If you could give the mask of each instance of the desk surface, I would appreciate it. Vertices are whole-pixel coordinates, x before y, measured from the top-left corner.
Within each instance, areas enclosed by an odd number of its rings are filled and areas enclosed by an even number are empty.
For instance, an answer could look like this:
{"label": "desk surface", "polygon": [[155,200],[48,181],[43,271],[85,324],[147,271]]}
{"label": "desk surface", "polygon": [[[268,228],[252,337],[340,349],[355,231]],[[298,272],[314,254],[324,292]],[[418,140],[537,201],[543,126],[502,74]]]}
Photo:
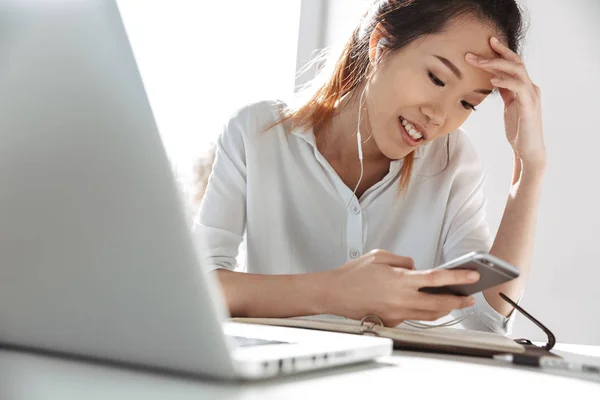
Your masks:
{"label": "desk surface", "polygon": [[[221,383],[89,362],[11,350],[0,349],[0,400],[25,399],[29,400],[52,399],[70,400],[121,399],[168,399],[172,400],[195,399],[286,399],[301,398],[318,399],[326,397],[373,399],[385,397],[398,399],[419,395],[425,398],[504,398],[524,398],[551,393],[553,399],[562,396],[584,395],[588,398],[600,398],[600,378],[577,379],[570,373],[549,373],[530,368],[507,365],[495,360],[397,351],[394,355],[374,362],[254,383]],[[600,347],[559,345],[557,350],[600,357]]]}

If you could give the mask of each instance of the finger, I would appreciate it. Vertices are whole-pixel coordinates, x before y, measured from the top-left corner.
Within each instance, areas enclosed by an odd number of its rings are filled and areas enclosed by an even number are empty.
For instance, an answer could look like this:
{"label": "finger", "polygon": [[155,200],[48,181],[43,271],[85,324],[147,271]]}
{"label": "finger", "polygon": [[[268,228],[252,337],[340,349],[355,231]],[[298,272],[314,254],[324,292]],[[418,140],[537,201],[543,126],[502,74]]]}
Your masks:
{"label": "finger", "polygon": [[515,93],[521,102],[522,100],[528,99],[532,101],[535,97],[528,85],[527,85],[520,81],[512,78],[502,77],[496,77],[491,79],[491,83],[496,87],[506,89],[511,91]]}
{"label": "finger", "polygon": [[[479,59],[480,60],[484,59],[472,53],[467,53],[465,57],[466,61],[471,65],[477,68],[482,68],[479,63]],[[495,76],[514,76],[512,75],[499,70],[491,70]]]}
{"label": "finger", "polygon": [[494,77],[507,78],[514,78],[514,76],[510,74],[504,72],[502,71],[497,70],[493,71],[489,71],[493,73],[493,79]]}
{"label": "finger", "polygon": [[518,63],[523,64],[523,61],[521,57],[498,39],[499,38],[493,37],[490,40],[490,42],[492,49],[505,59]]}
{"label": "finger", "polygon": [[479,68],[483,69],[487,71],[495,73],[499,72],[519,78],[526,82],[530,81],[530,78],[526,69],[523,65],[517,64],[511,61],[499,58],[494,59],[481,59],[478,63]]}
{"label": "finger", "polygon": [[448,313],[453,310],[467,308],[473,306],[475,303],[475,299],[471,296],[464,296],[448,295],[434,294],[420,293],[417,298],[413,307],[417,309],[438,312],[443,312]]}
{"label": "finger", "polygon": [[530,81],[528,73],[524,65],[516,63],[512,61],[501,58],[490,59],[479,57],[471,53],[468,53],[466,58],[470,64],[477,67],[493,73],[498,73],[498,72],[520,78],[526,81]]}
{"label": "finger", "polygon": [[506,77],[502,77],[496,76],[489,81],[495,86],[499,88],[502,88],[510,90],[514,92],[517,92],[518,90],[522,90],[522,85],[514,80]]}
{"label": "finger", "polygon": [[415,267],[413,258],[402,256],[382,250],[378,250],[374,250],[368,253],[372,257],[371,262],[379,264],[385,264],[394,267],[408,269],[413,271]]}
{"label": "finger", "polygon": [[411,273],[412,275],[414,284],[418,287],[439,287],[451,285],[470,284],[477,282],[480,277],[478,272],[469,270],[458,270],[434,269],[433,270],[417,271]]}

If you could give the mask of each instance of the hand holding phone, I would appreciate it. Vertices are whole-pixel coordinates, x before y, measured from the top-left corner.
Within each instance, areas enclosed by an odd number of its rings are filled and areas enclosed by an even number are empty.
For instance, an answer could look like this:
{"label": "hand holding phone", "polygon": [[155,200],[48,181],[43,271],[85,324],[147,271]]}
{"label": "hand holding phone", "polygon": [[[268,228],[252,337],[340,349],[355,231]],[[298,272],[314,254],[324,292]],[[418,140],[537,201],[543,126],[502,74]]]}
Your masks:
{"label": "hand holding phone", "polygon": [[480,273],[480,278],[478,282],[470,284],[458,285],[452,285],[440,287],[422,287],[418,291],[435,294],[449,294],[467,296],[480,292],[489,288],[506,282],[519,277],[519,270],[512,265],[504,261],[485,252],[472,252],[458,258],[433,269],[447,269],[451,270],[464,269],[476,271]]}

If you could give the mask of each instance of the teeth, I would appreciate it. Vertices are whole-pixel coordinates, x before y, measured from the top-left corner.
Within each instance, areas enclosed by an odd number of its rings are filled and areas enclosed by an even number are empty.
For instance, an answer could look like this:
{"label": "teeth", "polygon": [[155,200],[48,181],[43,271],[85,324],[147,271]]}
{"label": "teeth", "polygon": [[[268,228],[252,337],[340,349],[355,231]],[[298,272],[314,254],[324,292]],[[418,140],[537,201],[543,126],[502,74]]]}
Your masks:
{"label": "teeth", "polygon": [[420,136],[416,131],[412,130],[407,130],[407,131],[412,138],[416,140],[420,139]]}
{"label": "teeth", "polygon": [[422,138],[423,137],[421,133],[416,130],[409,122],[403,119],[402,118],[401,122],[403,126],[404,126],[406,130],[413,139],[418,140]]}

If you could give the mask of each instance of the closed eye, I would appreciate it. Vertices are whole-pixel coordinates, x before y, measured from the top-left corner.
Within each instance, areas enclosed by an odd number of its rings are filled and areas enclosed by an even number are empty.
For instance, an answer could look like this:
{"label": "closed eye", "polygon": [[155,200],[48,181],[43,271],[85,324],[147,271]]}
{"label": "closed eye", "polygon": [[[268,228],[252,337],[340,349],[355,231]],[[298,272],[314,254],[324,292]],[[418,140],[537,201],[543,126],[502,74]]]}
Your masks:
{"label": "closed eye", "polygon": [[445,87],[445,83],[442,81],[437,77],[430,71],[429,72],[429,77],[435,85],[442,87]]}
{"label": "closed eye", "polygon": [[[442,81],[430,71],[428,73],[429,77],[433,83],[437,86],[441,87],[445,87],[446,84]],[[468,110],[477,111],[474,105],[471,104],[466,101],[462,100],[461,103],[464,108]]]}
{"label": "closed eye", "polygon": [[463,100],[461,102],[464,108],[469,110],[469,109],[473,111],[477,111],[477,110],[474,105],[471,104]]}

